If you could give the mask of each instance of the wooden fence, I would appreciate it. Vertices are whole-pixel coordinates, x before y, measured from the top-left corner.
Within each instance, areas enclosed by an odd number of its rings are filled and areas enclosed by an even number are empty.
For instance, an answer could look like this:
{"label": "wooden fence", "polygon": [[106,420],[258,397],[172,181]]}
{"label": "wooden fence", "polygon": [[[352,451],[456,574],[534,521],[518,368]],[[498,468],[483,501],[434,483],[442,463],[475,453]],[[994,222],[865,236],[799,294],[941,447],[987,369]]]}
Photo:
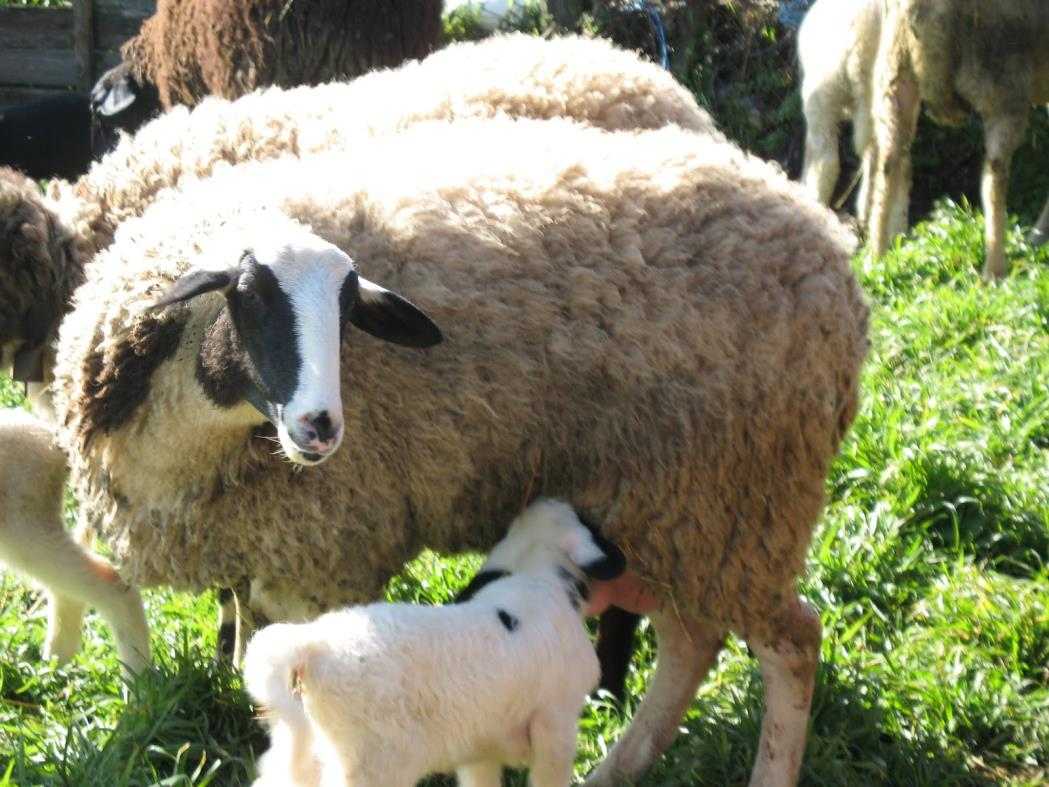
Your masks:
{"label": "wooden fence", "polygon": [[98,76],[119,61],[119,49],[122,43],[136,34],[142,21],[153,14],[157,0],[74,0],[70,7],[52,8],[13,6],[0,7],[0,107],[15,104],[57,91],[68,90],[88,91]]}

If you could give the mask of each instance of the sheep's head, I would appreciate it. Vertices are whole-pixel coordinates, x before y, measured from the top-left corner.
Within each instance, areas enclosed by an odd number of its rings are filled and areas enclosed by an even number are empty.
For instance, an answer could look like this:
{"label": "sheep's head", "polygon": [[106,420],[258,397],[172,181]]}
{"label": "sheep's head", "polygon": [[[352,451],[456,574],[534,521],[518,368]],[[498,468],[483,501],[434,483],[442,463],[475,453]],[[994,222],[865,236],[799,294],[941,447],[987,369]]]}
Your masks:
{"label": "sheep's head", "polygon": [[577,609],[582,610],[587,594],[589,580],[612,580],[622,575],[626,569],[625,556],[619,548],[583,523],[569,504],[554,499],[541,499],[534,502],[512,522],[505,537],[495,545],[479,572],[457,598],[457,603],[468,600],[487,584],[503,576],[514,574],[556,577],[566,584],[568,595]]}
{"label": "sheep's head", "polygon": [[440,330],[426,315],[402,297],[360,277],[346,253],[284,217],[269,216],[266,228],[258,228],[230,253],[223,267],[194,268],[185,273],[155,305],[162,307],[210,292],[222,292],[227,302],[207,327],[199,349],[197,377],[211,401],[226,408],[246,400],[276,427],[283,450],[292,461],[306,465],[317,464],[332,454],[342,441],[344,425],[340,391],[340,342],[348,323],[380,339],[407,346],[428,347],[441,341]]}
{"label": "sheep's head", "polygon": [[16,377],[28,381],[39,381],[44,374],[43,363],[49,341],[67,309],[69,296],[83,278],[82,267],[73,246],[71,235],[66,231],[34,182],[15,170],[0,166],[0,368],[12,368]]}

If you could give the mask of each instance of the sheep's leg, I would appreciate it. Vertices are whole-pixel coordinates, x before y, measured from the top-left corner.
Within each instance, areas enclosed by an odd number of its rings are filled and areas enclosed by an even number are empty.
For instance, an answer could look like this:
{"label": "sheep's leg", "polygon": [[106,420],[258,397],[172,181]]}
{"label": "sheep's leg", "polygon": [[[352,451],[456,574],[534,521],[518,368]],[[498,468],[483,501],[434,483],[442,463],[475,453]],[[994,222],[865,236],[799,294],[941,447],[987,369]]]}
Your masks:
{"label": "sheep's leg", "polygon": [[36,579],[48,590],[51,598],[45,655],[64,663],[71,659],[79,647],[81,622],[84,606],[94,607],[111,628],[120,658],[127,670],[137,672],[149,664],[150,656],[148,627],[139,592],[123,582],[109,561],[82,548],[64,526],[59,515],[45,522],[35,521],[16,531],[5,530],[4,536],[14,533],[0,548],[4,562]]}
{"label": "sheep's leg", "polygon": [[748,640],[748,644],[760,661],[764,686],[765,704],[758,754],[749,784],[753,787],[789,787],[796,784],[805,748],[807,726],[819,655],[821,629],[819,616],[803,601],[796,596],[779,620],[778,634],[769,641]]}
{"label": "sheep's leg", "polygon": [[802,177],[802,181],[809,193],[823,204],[830,204],[833,193],[840,171],[840,164],[838,154],[838,113],[830,106],[831,102],[818,95],[813,95],[805,99],[804,112],[806,123],[806,133]]}
{"label": "sheep's leg", "polygon": [[218,592],[217,639],[214,660],[217,663],[225,661],[232,661],[236,653],[237,621],[237,609],[236,600],[232,590],[228,588],[220,588]]}
{"label": "sheep's leg", "polygon": [[552,712],[546,715],[540,714],[533,718],[529,725],[529,735],[532,751],[532,763],[529,773],[529,787],[566,787],[571,783],[574,758],[577,746],[578,727],[576,718],[578,711],[571,715],[567,716],[562,712]]}
{"label": "sheep's leg", "polygon": [[457,780],[459,787],[497,787],[501,786],[502,766],[500,762],[475,762],[459,767],[456,772]]}
{"label": "sheep's leg", "polygon": [[658,654],[654,677],[628,728],[606,757],[585,781],[589,787],[619,785],[626,779],[634,779],[649,767],[673,740],[684,712],[694,698],[699,684],[714,662],[724,642],[725,630],[712,621],[680,617],[674,608],[665,608],[649,615],[657,636]]}
{"label": "sheep's leg", "polygon": [[1006,210],[1006,196],[1011,158],[1022,138],[1028,118],[1024,115],[985,117],[985,155],[981,186],[981,198],[984,211],[985,231],[985,263],[983,274],[985,278],[1004,276],[1008,271],[1005,256],[1005,239],[1007,219]]}
{"label": "sheep's leg", "polygon": [[906,223],[905,215],[909,196],[907,192],[910,168],[910,150],[915,135],[920,105],[918,90],[913,82],[901,76],[892,82],[892,89],[879,100],[877,119],[875,123],[875,162],[873,168],[874,182],[870,199],[870,249],[875,260],[884,255],[895,230],[899,230],[899,224]]}
{"label": "sheep's leg", "polygon": [[1035,246],[1042,246],[1049,238],[1049,200],[1048,198],[1036,223],[1028,237],[1029,242]]}
{"label": "sheep's leg", "polygon": [[243,663],[243,659],[247,644],[253,633],[266,622],[260,623],[250,604],[251,594],[251,584],[249,580],[244,580],[231,590],[234,604],[235,626],[233,657],[233,663],[238,665]]}
{"label": "sheep's leg", "polygon": [[874,148],[872,142],[872,120],[868,96],[862,99],[858,98],[853,107],[853,147],[860,159],[860,179],[855,206],[856,218],[862,226],[867,227],[870,216],[870,188],[873,176],[872,170],[874,155]]}
{"label": "sheep's leg", "polygon": [[635,644],[637,628],[641,619],[640,615],[610,606],[600,617],[595,648],[599,659],[601,677],[600,688],[605,689],[621,702],[625,699],[625,682]]}

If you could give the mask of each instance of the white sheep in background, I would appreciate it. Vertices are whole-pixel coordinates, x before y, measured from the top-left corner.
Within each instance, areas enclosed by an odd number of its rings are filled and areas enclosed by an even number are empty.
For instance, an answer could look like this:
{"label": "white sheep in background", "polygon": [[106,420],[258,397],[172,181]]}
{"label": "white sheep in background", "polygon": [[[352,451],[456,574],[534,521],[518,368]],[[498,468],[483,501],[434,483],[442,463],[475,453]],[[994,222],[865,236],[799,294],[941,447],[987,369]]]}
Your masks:
{"label": "white sheep in background", "polygon": [[[664,601],[650,616],[659,641],[656,675],[632,723],[590,780],[597,786],[637,777],[669,743],[729,630],[740,633],[761,661],[767,702],[753,784],[791,785],[800,767],[820,639],[819,617],[801,600],[794,584],[824,500],[826,472],[857,409],[860,366],[867,349],[867,310],[849,263],[853,240],[834,217],[772,166],[723,141],[678,129],[610,133],[566,121],[500,119],[421,124],[355,151],[246,165],[164,197],[141,218],[127,221],[88,273],[60,332],[55,400],[77,500],[130,583],[195,589],[257,582],[251,604],[272,619],[305,619],[327,608],[379,599],[386,581],[425,546],[441,552],[486,551],[503,535],[499,527],[536,494],[565,499],[630,555],[632,567]],[[412,297],[419,309],[359,275]],[[275,433],[294,464],[273,455]]]}
{"label": "white sheep in background", "polygon": [[626,561],[619,550],[586,528],[566,503],[546,499],[532,504],[513,522],[457,605],[438,607],[383,603],[331,612],[308,624],[277,624],[261,629],[249,643],[244,663],[245,687],[270,715],[271,749],[261,760],[259,785],[353,784],[362,787],[414,787],[426,774],[457,769],[461,786],[499,787],[503,764],[530,764],[530,783],[536,787],[566,787],[570,782],[576,747],[578,719],[586,697],[599,681],[598,660],[582,619],[590,578],[610,580],[622,574]]}
{"label": "white sheep in background", "polygon": [[1002,276],[1008,272],[1005,256],[1006,198],[1010,161],[1025,132],[1031,105],[1049,102],[1049,4],[1041,0],[998,0],[992,4],[982,0],[885,0],[885,10],[874,74],[874,119],[876,156],[870,218],[870,247],[875,258],[883,256],[891,239],[893,206],[906,197],[908,161],[920,110],[923,105],[933,120],[946,125],[965,125],[974,110],[983,120],[985,149],[981,194],[985,223],[985,277]]}
{"label": "white sheep in background", "polygon": [[55,446],[53,429],[25,411],[0,409],[0,561],[10,568],[30,575],[47,586],[51,595],[45,657],[55,657],[61,665],[69,661],[79,648],[81,620],[85,604],[95,607],[112,630],[123,667],[135,673],[147,664],[150,658],[148,628],[139,594],[124,583],[108,561],[80,546],[65,527],[63,516],[66,470],[65,454]]}
{"label": "white sheep in background", "polygon": [[[806,125],[805,152],[801,179],[812,195],[825,204],[831,204],[833,193],[840,171],[838,137],[840,125],[847,120],[851,121],[853,147],[860,159],[859,188],[855,204],[857,220],[865,226],[869,217],[871,172],[874,157],[871,114],[872,76],[881,25],[883,0],[818,0],[807,12],[798,33],[797,46],[799,67],[802,77],[801,92]],[[910,174],[909,159],[904,176],[907,181],[903,197],[894,205],[890,225],[895,234],[907,230],[907,198]]]}

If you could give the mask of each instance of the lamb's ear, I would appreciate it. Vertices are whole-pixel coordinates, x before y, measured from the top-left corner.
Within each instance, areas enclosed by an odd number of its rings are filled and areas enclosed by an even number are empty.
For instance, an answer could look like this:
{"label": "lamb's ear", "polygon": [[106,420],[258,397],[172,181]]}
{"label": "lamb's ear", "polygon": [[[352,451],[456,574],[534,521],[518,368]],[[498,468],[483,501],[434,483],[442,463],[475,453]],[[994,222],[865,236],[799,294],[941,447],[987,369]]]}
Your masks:
{"label": "lamb's ear", "polygon": [[236,281],[239,274],[238,269],[216,270],[192,269],[181,276],[159,300],[153,305],[154,309],[162,308],[174,303],[183,302],[197,296],[208,292],[219,291],[227,292]]}
{"label": "lamb's ear", "polygon": [[91,96],[93,108],[97,113],[103,116],[113,116],[125,110],[137,99],[130,83],[130,75],[126,75],[124,78],[115,80],[104,86],[99,81],[93,91]]}
{"label": "lamb's ear", "polygon": [[428,347],[438,344],[442,339],[441,331],[429,317],[406,299],[361,277],[359,281],[358,296],[350,315],[349,321],[358,328],[380,339],[401,345],[415,347]]}
{"label": "lamb's ear", "polygon": [[596,530],[590,529],[588,538],[584,538],[581,543],[569,553],[570,559],[590,577],[599,580],[611,580],[623,574],[626,569],[626,559],[624,553],[613,543],[602,537]]}

